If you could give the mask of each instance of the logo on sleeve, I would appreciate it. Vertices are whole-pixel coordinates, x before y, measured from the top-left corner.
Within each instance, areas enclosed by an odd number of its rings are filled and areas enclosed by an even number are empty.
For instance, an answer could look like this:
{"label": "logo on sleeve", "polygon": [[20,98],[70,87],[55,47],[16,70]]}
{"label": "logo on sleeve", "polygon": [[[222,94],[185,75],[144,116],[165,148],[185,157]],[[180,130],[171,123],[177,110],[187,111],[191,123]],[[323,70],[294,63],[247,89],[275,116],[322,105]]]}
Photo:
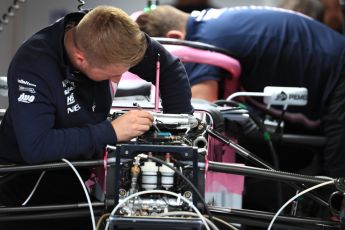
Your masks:
{"label": "logo on sleeve", "polygon": [[27,103],[31,103],[35,100],[35,96],[31,95],[28,95],[24,93],[23,93],[19,96],[18,101],[19,102]]}
{"label": "logo on sleeve", "polygon": [[29,92],[34,94],[35,93],[36,93],[35,89],[30,87],[19,86],[19,91]]}
{"label": "logo on sleeve", "polygon": [[36,85],[27,81],[26,81],[22,79],[17,79],[17,81],[20,85],[21,84],[29,86],[36,87]]}

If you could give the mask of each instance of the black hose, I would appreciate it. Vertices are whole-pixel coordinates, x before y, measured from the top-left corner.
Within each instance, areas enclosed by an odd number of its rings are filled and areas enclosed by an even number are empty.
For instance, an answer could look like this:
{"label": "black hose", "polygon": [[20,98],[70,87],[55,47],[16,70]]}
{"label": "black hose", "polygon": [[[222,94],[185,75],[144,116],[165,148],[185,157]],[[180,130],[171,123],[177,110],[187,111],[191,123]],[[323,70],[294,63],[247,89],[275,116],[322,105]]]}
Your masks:
{"label": "black hose", "polygon": [[[9,221],[28,220],[41,220],[54,219],[69,218],[82,217],[86,217],[90,215],[90,210],[86,209],[88,210],[67,211],[61,212],[49,212],[34,214],[13,215],[0,216],[0,221]],[[104,210],[94,210],[95,215],[96,214],[102,214]]]}
{"label": "black hose", "polygon": [[205,201],[203,197],[199,191],[191,181],[178,170],[159,158],[148,155],[147,155],[149,159],[153,160],[168,167],[175,172],[180,176],[187,182],[197,195],[203,204],[206,212],[209,217],[209,218],[212,222],[212,215],[208,208],[208,206]]}
{"label": "black hose", "polygon": [[246,149],[236,143],[225,137],[220,133],[212,128],[208,127],[207,126],[206,132],[207,130],[207,133],[224,143],[235,149],[237,153],[246,159],[247,159],[253,163],[268,169],[274,170],[274,169],[271,165],[267,163],[263,160],[253,154]]}
{"label": "black hose", "polygon": [[[67,164],[63,162],[59,163],[51,163],[35,165],[14,165],[4,166],[0,167],[0,174],[13,173],[24,172],[42,170],[64,169],[69,168],[68,164]],[[105,165],[103,160],[93,160],[91,161],[77,161],[71,162],[73,166],[78,167],[92,167]],[[108,162],[108,165],[112,164]]]}
{"label": "black hose", "polygon": [[[273,170],[264,169],[252,167],[238,165],[238,164],[228,164],[216,162],[209,161],[208,170],[213,171],[226,173],[230,173],[255,177],[281,181],[294,188],[298,190],[302,190],[306,188],[303,184],[301,187],[291,182],[304,183],[310,183],[317,184],[325,182],[330,179],[328,179],[315,177],[284,172]],[[329,209],[329,204],[325,201],[319,197],[311,193],[306,193],[305,195],[313,200],[317,203]]]}
{"label": "black hose", "polygon": [[[70,209],[79,209],[86,208],[90,205],[87,203],[78,203],[74,204],[64,204],[50,205],[30,206],[9,207],[0,207],[0,213],[13,213],[28,212],[47,211],[56,211]],[[94,207],[105,207],[104,203],[102,202],[95,202],[91,204]],[[0,215],[0,219],[1,221],[1,217]]]}
{"label": "black hose", "polygon": [[280,181],[286,182],[287,181],[295,182],[299,183],[318,184],[331,180],[326,178],[309,176],[305,175],[301,175],[288,172],[284,172],[280,171],[265,169],[234,164],[228,163],[224,163],[209,161],[208,164],[208,170],[217,172],[230,173],[249,176],[262,178]]}
{"label": "black hose", "polygon": [[[272,171],[276,172],[273,167],[264,161],[247,150],[236,143],[233,142],[215,130],[209,127],[208,127],[206,131],[211,135],[219,140],[224,143],[235,149],[237,153],[241,155],[243,157],[251,161]],[[321,205],[329,208],[329,204],[320,198],[316,196],[311,193],[306,194],[306,197],[307,196],[315,201]],[[301,186],[291,183],[284,181],[282,182],[284,182],[290,186],[297,190],[301,190],[306,188],[306,186],[302,184]],[[288,173],[288,174],[293,175],[292,173]],[[255,174],[252,176],[257,177]]]}

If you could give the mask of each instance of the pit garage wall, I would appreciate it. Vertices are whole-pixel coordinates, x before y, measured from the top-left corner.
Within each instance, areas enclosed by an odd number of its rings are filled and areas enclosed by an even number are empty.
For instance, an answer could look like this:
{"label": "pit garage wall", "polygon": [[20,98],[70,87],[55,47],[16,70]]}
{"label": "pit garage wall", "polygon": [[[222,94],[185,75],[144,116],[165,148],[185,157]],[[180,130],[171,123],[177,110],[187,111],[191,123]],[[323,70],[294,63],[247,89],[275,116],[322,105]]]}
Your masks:
{"label": "pit garage wall", "polygon": [[[26,0],[26,3],[20,3],[20,9],[16,11],[14,17],[9,17],[9,24],[4,26],[3,30],[0,34],[0,76],[5,76],[11,59],[13,56],[16,50],[25,39],[38,30],[52,23],[55,19],[68,12],[76,11],[79,3],[77,0]],[[97,5],[112,5],[120,8],[130,14],[138,10],[143,9],[146,4],[147,0],[86,0],[85,9],[92,8]],[[217,6],[222,7],[227,7],[245,5],[277,5],[281,0],[213,0],[212,3]],[[0,0],[0,16],[7,12],[8,7],[12,5],[13,0]],[[159,0],[160,4],[169,4],[175,2],[172,0]]]}

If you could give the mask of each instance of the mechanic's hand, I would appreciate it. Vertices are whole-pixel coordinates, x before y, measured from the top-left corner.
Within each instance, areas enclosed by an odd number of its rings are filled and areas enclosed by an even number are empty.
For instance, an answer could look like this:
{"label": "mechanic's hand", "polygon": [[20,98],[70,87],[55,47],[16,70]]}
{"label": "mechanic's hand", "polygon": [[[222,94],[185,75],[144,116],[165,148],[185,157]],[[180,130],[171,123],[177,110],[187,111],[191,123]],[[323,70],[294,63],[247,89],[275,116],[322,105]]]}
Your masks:
{"label": "mechanic's hand", "polygon": [[154,119],[153,115],[150,113],[146,111],[142,110],[131,110],[117,118],[111,122],[114,129],[116,133],[118,142],[124,141],[128,141],[135,137],[137,137],[143,134],[147,131],[149,130],[153,123]]}

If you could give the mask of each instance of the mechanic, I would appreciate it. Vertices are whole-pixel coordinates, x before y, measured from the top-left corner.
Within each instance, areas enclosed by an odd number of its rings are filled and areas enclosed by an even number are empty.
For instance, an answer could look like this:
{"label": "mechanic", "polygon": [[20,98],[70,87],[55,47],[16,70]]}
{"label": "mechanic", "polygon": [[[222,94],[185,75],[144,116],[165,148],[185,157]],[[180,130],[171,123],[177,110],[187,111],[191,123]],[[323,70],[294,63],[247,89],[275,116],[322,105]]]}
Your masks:
{"label": "mechanic", "polygon": [[[335,177],[345,177],[345,76],[344,72],[345,54],[345,37],[319,22],[300,13],[282,9],[262,6],[238,7],[197,11],[187,14],[173,7],[162,5],[153,10],[140,15],[137,19],[140,28],[151,36],[158,37],[167,37],[207,43],[227,50],[238,59],[242,67],[242,73],[240,77],[241,86],[245,91],[262,92],[265,86],[283,86],[306,87],[308,91],[308,104],[303,107],[289,107],[283,118],[293,118],[291,112],[302,113],[302,124],[310,128],[318,129],[321,120],[322,130],[327,139],[323,159],[325,174]],[[225,87],[223,83],[228,74],[216,67],[189,63],[185,65],[192,87],[192,96],[213,101],[230,95],[223,95]]]}
{"label": "mechanic", "polygon": [[[114,94],[110,82],[119,83],[122,74],[128,70],[146,80],[155,83],[155,67],[159,55],[161,75],[160,88],[164,113],[192,113],[191,91],[185,69],[178,59],[173,57],[158,43],[141,31],[136,23],[122,10],[109,6],[98,6],[88,12],[77,12],[69,14],[55,23],[41,30],[25,41],[15,54],[8,71],[9,105],[0,127],[0,162],[4,164],[37,164],[54,161],[61,161],[62,157],[69,160],[95,158],[104,149],[107,144],[114,145],[118,142],[127,141],[144,133],[151,127],[153,120],[152,114],[143,110],[132,110],[112,121],[107,119],[112,103]],[[32,197],[32,203],[55,202],[64,201],[77,202],[86,199],[73,173],[65,178],[61,172],[50,172],[50,176],[46,174],[37,192],[37,196]],[[27,173],[1,185],[0,205],[20,205],[29,194],[38,178],[37,174]],[[78,194],[73,196],[73,187],[79,187]],[[54,226],[49,222],[49,229]]]}
{"label": "mechanic", "polygon": [[159,53],[160,57],[162,78],[161,89],[164,113],[192,113],[192,107],[190,101],[190,88],[183,65],[156,42],[141,32],[136,24],[123,12],[118,9],[110,7],[97,7],[86,14],[81,12],[69,14],[61,20],[35,34],[22,45],[15,55],[10,65],[8,73],[9,97],[9,107],[1,124],[0,131],[0,160],[9,162],[35,164],[51,161],[56,161],[62,158],[74,159],[79,158],[89,158],[109,144],[114,144],[118,141],[125,141],[142,134],[149,129],[152,124],[153,118],[150,113],[143,111],[131,111],[109,123],[107,118],[113,99],[110,88],[109,80],[116,83],[120,81],[122,74],[128,70],[151,82],[155,82],[155,66]]}

